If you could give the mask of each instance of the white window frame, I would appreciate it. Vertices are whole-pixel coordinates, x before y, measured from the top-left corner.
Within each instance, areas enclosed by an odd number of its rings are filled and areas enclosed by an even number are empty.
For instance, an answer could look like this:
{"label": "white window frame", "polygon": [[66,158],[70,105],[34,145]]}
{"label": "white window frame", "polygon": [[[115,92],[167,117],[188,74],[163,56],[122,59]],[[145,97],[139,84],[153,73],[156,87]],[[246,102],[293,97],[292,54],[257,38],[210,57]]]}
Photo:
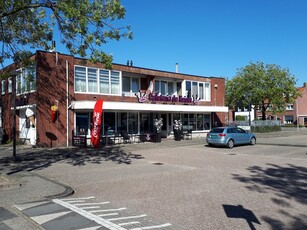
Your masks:
{"label": "white window frame", "polygon": [[[184,84],[185,92],[184,90],[185,94],[184,96],[187,96],[187,92],[186,87],[187,82],[190,82],[191,84],[191,96],[195,95],[195,96],[199,97],[201,88],[200,85],[202,85],[203,89],[202,96],[203,94],[203,98],[200,98],[201,101],[211,101],[211,84],[208,82],[201,82],[195,81],[185,80]],[[194,87],[196,82],[197,89],[197,93],[193,92],[193,86],[194,84]]]}
{"label": "white window frame", "polygon": [[5,95],[5,87],[6,83],[5,85],[6,81],[4,80],[2,80],[1,83],[1,94],[4,95]]}
{"label": "white window frame", "polygon": [[[77,93],[95,94],[108,95],[115,95],[119,96],[121,93],[122,82],[121,77],[122,79],[122,73],[121,71],[96,68],[76,65],[74,67],[74,92]],[[91,90],[90,92],[89,87],[89,70],[96,70],[96,91]],[[80,68],[86,70],[84,71],[80,71],[78,77],[81,81],[78,85],[77,82],[76,73],[76,68]],[[104,88],[101,88],[102,84],[102,83],[106,84]],[[85,86],[82,86],[82,82],[84,83],[85,81]],[[85,76],[81,75],[85,73]],[[101,90],[104,89],[105,91]],[[100,81],[103,80],[105,81]]]}
{"label": "white window frame", "polygon": [[[18,70],[19,74],[15,76],[15,86],[16,94],[18,95],[35,92],[36,90],[36,66],[34,65],[35,66],[25,67],[27,68],[22,68]],[[28,78],[29,74],[32,70],[34,80],[30,81]]]}
{"label": "white window frame", "polygon": [[[138,93],[141,88],[141,78],[137,77],[130,76],[124,75],[122,78],[122,92],[124,96],[126,96],[135,97],[135,93]],[[123,87],[124,87],[123,79],[125,79],[123,78],[129,79],[129,91],[124,91]],[[133,80],[134,80],[137,79],[138,81],[138,90],[136,91],[134,91],[132,86]]]}

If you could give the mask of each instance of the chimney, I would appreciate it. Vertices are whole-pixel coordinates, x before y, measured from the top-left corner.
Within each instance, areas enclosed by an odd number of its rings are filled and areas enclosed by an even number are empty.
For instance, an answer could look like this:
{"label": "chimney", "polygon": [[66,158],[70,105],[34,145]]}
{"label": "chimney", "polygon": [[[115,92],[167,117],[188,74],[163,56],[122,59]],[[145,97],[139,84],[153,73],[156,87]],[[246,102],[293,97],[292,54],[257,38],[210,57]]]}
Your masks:
{"label": "chimney", "polygon": [[178,63],[176,63],[176,73],[178,73]]}

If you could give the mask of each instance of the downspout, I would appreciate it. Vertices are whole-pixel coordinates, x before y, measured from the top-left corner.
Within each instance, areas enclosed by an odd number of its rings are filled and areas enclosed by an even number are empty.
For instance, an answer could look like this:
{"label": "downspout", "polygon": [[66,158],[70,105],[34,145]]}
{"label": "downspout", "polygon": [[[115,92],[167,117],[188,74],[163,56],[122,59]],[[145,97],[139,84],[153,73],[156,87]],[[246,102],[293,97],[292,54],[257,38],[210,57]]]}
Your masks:
{"label": "downspout", "polygon": [[69,81],[68,62],[66,59],[66,117],[67,115],[66,124],[66,128],[67,126],[66,130],[67,148],[69,145]]}

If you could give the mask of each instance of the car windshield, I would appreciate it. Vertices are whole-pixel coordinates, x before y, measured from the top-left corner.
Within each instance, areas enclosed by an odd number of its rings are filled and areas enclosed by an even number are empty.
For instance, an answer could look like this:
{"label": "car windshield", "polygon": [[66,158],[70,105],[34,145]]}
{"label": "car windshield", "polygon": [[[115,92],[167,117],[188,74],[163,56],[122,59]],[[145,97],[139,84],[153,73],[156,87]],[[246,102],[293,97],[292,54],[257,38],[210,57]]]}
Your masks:
{"label": "car windshield", "polygon": [[213,129],[209,132],[212,133],[223,133],[224,129],[222,128],[216,128],[214,129]]}

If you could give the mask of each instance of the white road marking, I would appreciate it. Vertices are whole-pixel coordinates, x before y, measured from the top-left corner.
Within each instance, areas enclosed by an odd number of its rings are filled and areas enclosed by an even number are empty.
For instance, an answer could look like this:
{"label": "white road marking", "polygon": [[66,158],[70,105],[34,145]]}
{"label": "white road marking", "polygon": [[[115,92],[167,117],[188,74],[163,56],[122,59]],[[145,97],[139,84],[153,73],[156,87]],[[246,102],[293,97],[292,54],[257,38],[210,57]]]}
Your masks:
{"label": "white road marking", "polygon": [[122,208],[114,209],[110,209],[98,210],[88,211],[92,213],[104,212],[119,211],[127,209],[128,208],[124,207]]}
{"label": "white road marking", "polygon": [[65,207],[87,218],[94,221],[99,224],[100,224],[105,227],[110,229],[111,230],[126,230],[126,229],[109,221],[84,210],[81,209],[62,200],[56,199],[52,200],[52,201]]}
{"label": "white road marking", "polygon": [[155,229],[167,227],[172,225],[169,223],[165,223],[167,224],[158,225],[154,226],[142,227],[131,229],[129,230],[140,230]]}
{"label": "white road marking", "polygon": [[67,211],[63,212],[55,213],[51,214],[47,214],[38,216],[31,217],[34,221],[41,225],[49,221],[51,221],[57,218],[68,214],[72,212],[73,211]]}
{"label": "white road marking", "polygon": [[107,214],[103,214],[97,215],[100,217],[112,216],[119,215],[119,213],[105,213]]}
{"label": "white road marking", "polygon": [[107,201],[106,202],[94,203],[88,203],[76,204],[73,205],[77,206],[82,206],[85,205],[83,206],[88,205],[97,205],[108,204],[111,202]]}
{"label": "white road marking", "polygon": [[92,209],[96,209],[101,207],[99,206],[89,206],[87,207],[82,207],[83,210]]}
{"label": "white road marking", "polygon": [[100,226],[96,226],[94,227],[90,227],[79,229],[77,230],[96,230],[102,227]]}
{"label": "white road marking", "polygon": [[80,200],[85,200],[92,199],[96,198],[93,196],[89,196],[91,197],[77,198],[64,198],[60,200],[65,201],[69,201]]}
{"label": "white road marking", "polygon": [[117,218],[107,219],[109,221],[123,220],[128,219],[140,218],[148,216],[145,214],[141,214],[143,215],[133,216],[121,217]]}
{"label": "white road marking", "polygon": [[44,201],[42,202],[29,203],[18,205],[14,205],[14,208],[15,206],[18,210],[22,211],[26,209],[31,208],[45,204],[49,202],[50,201]]}
{"label": "white road marking", "polygon": [[120,223],[117,225],[122,226],[137,224],[140,224],[140,222],[136,221],[132,221],[134,222]]}

